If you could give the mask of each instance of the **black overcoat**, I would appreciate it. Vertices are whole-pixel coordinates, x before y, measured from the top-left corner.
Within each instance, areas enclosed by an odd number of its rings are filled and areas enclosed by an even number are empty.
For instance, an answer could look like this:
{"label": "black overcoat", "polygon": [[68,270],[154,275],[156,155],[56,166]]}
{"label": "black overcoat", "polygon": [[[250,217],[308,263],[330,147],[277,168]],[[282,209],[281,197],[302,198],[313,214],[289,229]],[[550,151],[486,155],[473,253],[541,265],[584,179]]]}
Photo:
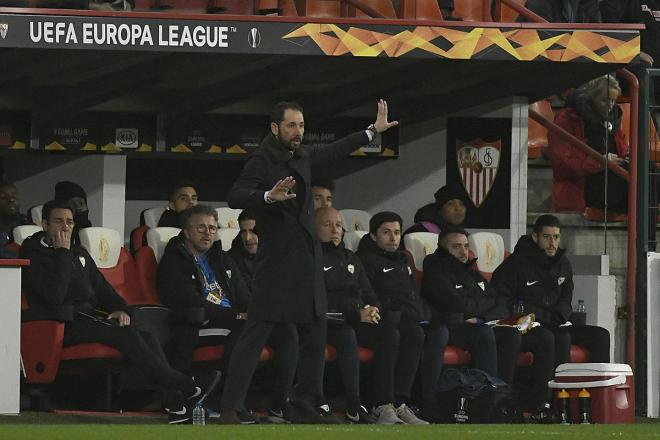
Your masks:
{"label": "black overcoat", "polygon": [[[310,190],[311,168],[344,158],[361,146],[368,144],[369,140],[365,131],[359,131],[326,146],[311,146],[301,145],[293,154],[284,148],[272,134],[267,135],[260,147],[248,158],[240,175],[230,190],[228,197],[229,206],[233,208],[254,208],[256,212],[256,222],[259,228],[259,243],[255,263],[255,276],[252,283],[252,293],[248,313],[249,319],[276,322],[310,322],[327,312],[327,301],[322,266],[322,253],[316,234],[313,203]],[[282,202],[267,204],[264,200],[264,193],[272,188],[277,181],[291,175],[296,179],[294,190],[296,198]]]}

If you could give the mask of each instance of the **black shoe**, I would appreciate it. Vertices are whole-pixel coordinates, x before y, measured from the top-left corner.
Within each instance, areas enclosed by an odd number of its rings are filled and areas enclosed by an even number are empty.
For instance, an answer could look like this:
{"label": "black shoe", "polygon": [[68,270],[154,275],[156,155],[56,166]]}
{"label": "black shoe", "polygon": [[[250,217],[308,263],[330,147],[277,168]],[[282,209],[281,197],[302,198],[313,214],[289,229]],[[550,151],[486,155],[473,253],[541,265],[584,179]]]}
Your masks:
{"label": "black shoe", "polygon": [[325,404],[318,407],[318,412],[322,419],[322,424],[342,424],[346,423],[345,421],[335,415],[327,404]]}
{"label": "black shoe", "polygon": [[196,386],[196,392],[187,398],[189,402],[191,402],[193,407],[197,404],[203,402],[206,398],[215,388],[219,384],[221,376],[220,371],[214,370],[192,378]]}
{"label": "black shoe", "polygon": [[545,424],[552,424],[556,423],[555,415],[551,408],[549,403],[544,403],[536,412],[532,413],[531,418],[532,423]]}
{"label": "black shoe", "polygon": [[191,424],[191,409],[187,405],[183,405],[179,410],[171,410],[166,407],[166,411],[168,414],[169,421],[167,422],[170,424]]}
{"label": "black shoe", "polygon": [[244,409],[237,412],[237,415],[240,421],[240,424],[245,425],[258,424],[259,422],[257,417],[250,411],[246,409]]}
{"label": "black shoe", "polygon": [[345,416],[346,420],[350,423],[361,424],[377,424],[377,419],[373,415],[368,412],[364,406],[359,406],[357,411],[355,414],[351,414],[351,412],[347,410]]}
{"label": "black shoe", "polygon": [[297,411],[299,415],[299,423],[304,424],[323,424],[327,423],[324,418],[320,413],[320,411],[309,403],[301,400],[293,401],[291,403]]}
{"label": "black shoe", "polygon": [[290,402],[286,402],[279,408],[273,408],[269,409],[268,414],[268,420],[272,423],[286,423],[299,424],[303,423],[302,417],[300,413]]}

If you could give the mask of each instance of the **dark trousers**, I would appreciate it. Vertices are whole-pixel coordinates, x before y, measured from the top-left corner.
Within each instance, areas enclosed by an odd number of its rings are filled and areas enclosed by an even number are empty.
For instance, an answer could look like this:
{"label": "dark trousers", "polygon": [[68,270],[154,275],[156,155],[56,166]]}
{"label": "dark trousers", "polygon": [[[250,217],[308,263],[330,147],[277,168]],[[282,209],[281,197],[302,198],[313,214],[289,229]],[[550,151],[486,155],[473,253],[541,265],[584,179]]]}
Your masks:
{"label": "dark trousers", "polygon": [[421,350],[420,334],[413,325],[404,325],[403,335],[397,325],[388,323],[381,323],[377,325],[365,323],[359,323],[353,327],[345,323],[333,323],[328,325],[328,343],[337,349],[337,360],[350,404],[352,396],[359,398],[360,382],[359,384],[360,365],[358,353],[358,346],[374,349],[374,357],[372,363],[373,374],[370,383],[370,405],[375,406],[394,402],[395,395],[409,397]]}
{"label": "dark trousers", "polygon": [[533,352],[534,359],[531,369],[531,376],[530,383],[526,384],[520,391],[520,399],[524,406],[530,409],[536,409],[544,403],[549,401],[551,396],[547,383],[554,377],[555,344],[554,335],[551,331],[543,327],[537,327],[524,334],[514,328],[508,327],[493,327],[497,344],[498,358],[498,376],[513,387],[518,355],[521,352]]}
{"label": "dark trousers", "polygon": [[231,331],[228,336],[218,338],[214,337],[208,339],[213,339],[212,343],[205,343],[199,335],[200,327],[196,325],[175,325],[172,329],[172,336],[167,345],[167,351],[168,357],[173,368],[183,372],[188,372],[192,365],[194,350],[201,345],[209,345],[223,343],[225,348],[221,363],[218,367],[224,372],[234,346],[246,321],[236,320],[233,316],[230,318],[221,319],[211,318],[203,328],[210,328],[227,329]]}
{"label": "dark trousers", "polygon": [[555,367],[560,364],[570,362],[570,347],[572,344],[582,346],[590,351],[589,362],[609,363],[610,359],[610,336],[608,330],[601,327],[588,325],[582,326],[572,326],[566,327],[546,326],[554,333],[555,343]]}
{"label": "dark trousers", "polygon": [[[66,323],[63,345],[68,346],[84,343],[101,343],[115,348],[122,353],[129,362],[145,377],[151,380],[163,390],[177,390],[183,398],[194,394],[195,387],[191,379],[182,373],[170,367],[158,341],[150,333],[137,330],[131,326],[120,327],[116,325],[105,325],[104,323],[83,317],[77,317],[72,321]],[[164,402],[166,406],[176,404],[168,393],[164,393]]]}
{"label": "dark trousers", "polygon": [[[323,400],[323,379],[325,355],[326,329],[326,320],[323,316],[310,323],[278,323],[248,320],[237,342],[228,367],[227,377],[221,403],[221,410],[228,411],[236,411],[242,409],[246,395],[262,349],[273,332],[285,332],[298,340],[299,352],[297,367],[298,375],[298,384],[296,391],[298,398],[306,400],[316,406]],[[295,369],[291,368],[291,383],[295,373]]]}
{"label": "dark trousers", "polygon": [[449,332],[446,326],[442,325],[428,329],[426,336],[422,361],[421,373],[422,397],[425,408],[431,408],[436,404],[437,388],[444,364],[444,352],[449,339]]}
{"label": "dark trousers", "polygon": [[491,327],[483,324],[457,323],[447,324],[449,335],[448,344],[452,345],[465,349],[469,351],[472,359],[471,366],[484,371],[493,376],[497,376],[497,353],[495,336]]}
{"label": "dark trousers", "polygon": [[374,350],[374,359],[372,363],[374,374],[373,389],[371,399],[373,406],[396,402],[397,398],[403,400],[407,399],[410,395],[420,362],[424,343],[424,331],[417,322],[403,320],[397,323],[381,322],[377,327],[365,325],[358,327],[358,341],[360,345]]}

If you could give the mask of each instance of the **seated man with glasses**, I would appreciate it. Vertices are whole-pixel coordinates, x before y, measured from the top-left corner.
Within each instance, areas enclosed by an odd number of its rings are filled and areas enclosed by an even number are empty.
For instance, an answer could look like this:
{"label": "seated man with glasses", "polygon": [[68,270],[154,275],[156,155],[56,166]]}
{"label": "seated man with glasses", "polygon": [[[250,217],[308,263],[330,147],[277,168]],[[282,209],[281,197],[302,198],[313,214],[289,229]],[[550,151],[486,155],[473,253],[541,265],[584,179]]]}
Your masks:
{"label": "seated man with glasses", "polygon": [[[229,353],[244,323],[244,313],[247,309],[249,294],[238,267],[228,253],[222,250],[220,241],[214,241],[218,226],[217,211],[208,205],[197,205],[181,212],[182,230],[180,234],[169,241],[158,267],[157,276],[157,289],[163,303],[172,309],[201,308],[205,309],[205,318],[204,327],[229,330],[219,337],[227,336],[223,364],[227,361]],[[182,371],[187,371],[191,368],[193,352],[199,343],[199,326],[181,325],[173,334],[173,339],[168,349],[172,366]]]}

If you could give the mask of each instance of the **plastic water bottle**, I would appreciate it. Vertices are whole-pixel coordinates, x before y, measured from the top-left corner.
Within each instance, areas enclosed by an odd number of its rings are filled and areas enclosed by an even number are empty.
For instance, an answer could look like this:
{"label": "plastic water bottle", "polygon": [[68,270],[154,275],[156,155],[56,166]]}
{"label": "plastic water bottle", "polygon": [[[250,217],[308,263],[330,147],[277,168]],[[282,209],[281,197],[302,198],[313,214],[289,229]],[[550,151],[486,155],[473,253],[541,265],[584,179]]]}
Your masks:
{"label": "plastic water bottle", "polygon": [[581,299],[577,301],[579,302],[578,303],[576,308],[576,312],[581,313],[586,313],[586,307],[584,302],[585,301]]}
{"label": "plastic water bottle", "polygon": [[558,412],[560,424],[570,424],[570,394],[563,388],[557,395],[558,408]]}
{"label": "plastic water bottle", "polygon": [[525,309],[524,304],[522,300],[519,300],[514,306],[513,312],[514,316],[518,317],[521,316],[525,315]]}
{"label": "plastic water bottle", "polygon": [[193,425],[205,425],[205,410],[202,405],[201,403],[197,403],[193,410],[192,418],[193,422]]}
{"label": "plastic water bottle", "polygon": [[591,424],[591,396],[588,390],[583,387],[578,394],[579,420],[579,424]]}

